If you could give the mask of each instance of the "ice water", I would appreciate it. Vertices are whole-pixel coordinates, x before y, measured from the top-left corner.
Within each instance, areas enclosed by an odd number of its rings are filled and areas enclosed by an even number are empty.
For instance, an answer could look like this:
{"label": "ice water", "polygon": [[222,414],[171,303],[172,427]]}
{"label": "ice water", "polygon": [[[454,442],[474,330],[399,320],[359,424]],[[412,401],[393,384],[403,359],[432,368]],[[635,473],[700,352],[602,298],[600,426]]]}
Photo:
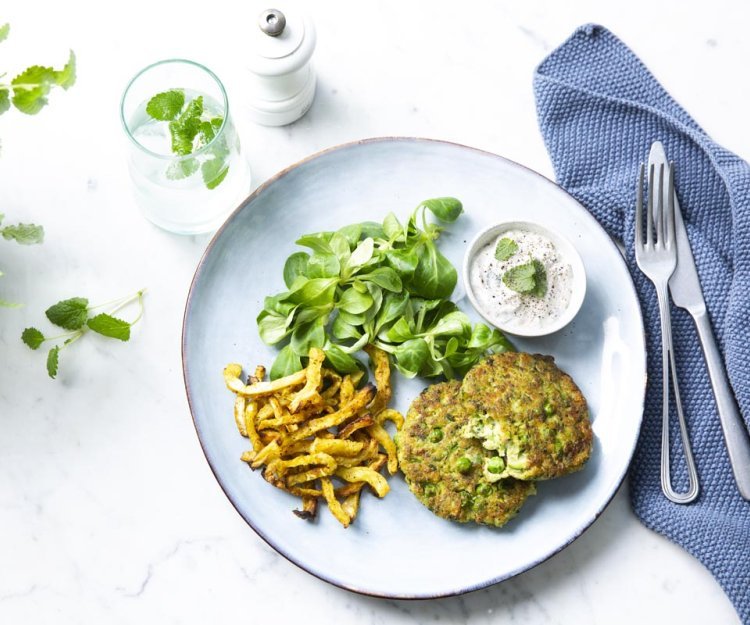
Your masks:
{"label": "ice water", "polygon": [[[146,113],[147,99],[136,108],[128,126],[132,136],[141,147],[134,146],[128,161],[137,201],[148,219],[159,226],[173,232],[189,234],[214,230],[250,191],[250,175],[247,163],[241,154],[239,140],[231,120],[227,119],[222,130],[208,146],[195,146],[193,154],[182,159],[173,153],[168,122],[156,120]],[[225,141],[227,175],[213,188],[207,188],[200,166],[209,159],[220,141]],[[203,97],[203,119],[224,115],[223,107],[214,99],[204,93],[183,89],[186,103],[199,96]],[[191,169],[197,169],[188,175],[175,176],[185,159],[194,159]]]}

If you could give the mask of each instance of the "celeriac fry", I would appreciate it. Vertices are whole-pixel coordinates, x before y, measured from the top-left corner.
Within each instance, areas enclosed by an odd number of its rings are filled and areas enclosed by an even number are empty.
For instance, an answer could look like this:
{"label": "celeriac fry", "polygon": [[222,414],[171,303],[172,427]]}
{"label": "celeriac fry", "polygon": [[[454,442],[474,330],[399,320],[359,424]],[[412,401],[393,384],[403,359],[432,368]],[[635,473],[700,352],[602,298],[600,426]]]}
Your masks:
{"label": "celeriac fry", "polygon": [[233,363],[226,366],[223,371],[223,375],[225,383],[228,389],[233,392],[238,393],[246,387],[239,378],[242,372],[242,368],[240,364]]}
{"label": "celeriac fry", "polygon": [[404,423],[404,418],[402,414],[395,410],[391,409],[385,409],[376,415],[375,419],[378,424],[382,425],[386,421],[390,421],[395,424],[396,429],[400,431],[403,427]]}
{"label": "celeriac fry", "polygon": [[290,460],[281,460],[277,463],[276,470],[279,474],[284,474],[288,469],[303,466],[320,464],[332,470],[336,468],[336,462],[331,455],[321,452],[317,452],[298,456]]}
{"label": "celeriac fry", "polygon": [[354,519],[358,512],[361,493],[361,489],[343,498],[340,504],[343,511],[350,519]]}
{"label": "celeriac fry", "polygon": [[398,469],[398,462],[396,446],[393,440],[385,429],[381,425],[375,424],[367,427],[367,432],[382,446],[386,453],[388,458],[387,465],[388,470],[391,475],[395,474]]}
{"label": "celeriac fry", "polygon": [[344,404],[348,403],[354,395],[355,391],[355,386],[352,380],[351,375],[346,375],[342,380],[340,387],[340,402]]}
{"label": "celeriac fry", "polygon": [[265,446],[258,434],[255,423],[255,418],[258,411],[257,402],[251,401],[247,403],[245,410],[244,422],[247,435],[251,442],[254,450],[258,452]]}
{"label": "celeriac fry", "polygon": [[247,438],[248,434],[245,422],[245,411],[247,399],[239,395],[235,398],[234,413],[235,422],[241,435]]}
{"label": "celeriac fry", "polygon": [[287,486],[293,486],[299,484],[303,484],[307,482],[310,482],[319,478],[332,475],[335,472],[333,468],[327,466],[323,466],[300,473],[287,476],[286,481]]}
{"label": "celeriac fry", "polygon": [[375,421],[370,414],[365,414],[348,423],[338,432],[337,436],[342,439],[349,439],[353,433],[358,430],[375,424]]}
{"label": "celeriac fry", "polygon": [[311,420],[306,425],[295,432],[289,438],[290,441],[299,441],[318,432],[335,426],[356,414],[357,411],[367,405],[371,400],[375,392],[375,387],[370,384],[357,393],[351,401],[337,411],[326,416]]}
{"label": "celeriac fry", "polygon": [[306,495],[302,496],[303,510],[293,510],[294,514],[303,519],[307,520],[311,520],[315,518],[317,513],[317,506],[318,500],[317,496],[311,496]]}
{"label": "celeriac fry", "polygon": [[335,471],[336,476],[350,482],[356,482],[363,481],[368,483],[379,497],[384,497],[390,490],[389,486],[385,478],[378,472],[368,467],[352,467],[350,468],[340,468]]}
{"label": "celeriac fry", "polygon": [[390,367],[388,354],[374,345],[367,345],[364,349],[370,357],[374,374],[377,392],[370,407],[371,413],[376,415],[380,412],[385,409],[391,398],[392,391],[390,385]]}
{"label": "celeriac fry", "polygon": [[247,386],[243,385],[237,390],[230,388],[232,390],[247,397],[254,397],[270,395],[280,390],[290,386],[295,386],[305,382],[306,376],[305,369],[291,375],[268,382],[259,382],[255,384]]}
{"label": "celeriac fry", "polygon": [[364,443],[356,441],[316,438],[311,441],[300,441],[283,450],[284,455],[291,455],[301,453],[310,453],[321,452],[338,456],[354,457],[358,455],[364,447]]}
{"label": "celeriac fry", "polygon": [[266,371],[265,367],[261,365],[257,365],[253,375],[249,376],[248,381],[248,385],[255,384],[263,381],[265,377]]}
{"label": "celeriac fry", "polygon": [[323,495],[333,516],[346,528],[348,527],[351,521],[351,517],[345,512],[340,502],[336,498],[333,486],[329,478],[323,477],[321,483]]}
{"label": "celeriac fry", "polygon": [[[336,518],[346,527],[354,520],[361,504],[361,490],[368,484],[380,498],[388,492],[387,482],[379,472],[387,461],[389,471],[395,470],[395,445],[382,424],[388,419],[401,428],[404,419],[397,411],[384,409],[391,394],[387,356],[379,350],[369,349],[376,385],[369,384],[358,390],[364,371],[342,376],[322,366],[325,358],[323,350],[311,349],[307,366],[301,371],[272,382],[264,382],[265,369],[258,365],[245,386],[241,381],[242,367],[232,363],[223,370],[225,384],[235,393],[234,416],[239,433],[250,439],[253,448],[241,454],[241,460],[254,469],[261,469],[263,478],[274,486],[302,498],[302,506],[294,513],[305,519],[314,519],[320,500],[324,499]],[[344,483],[336,487],[334,479]]]}
{"label": "celeriac fry", "polygon": [[322,377],[321,368],[326,354],[320,349],[313,347],[309,353],[309,361],[305,370],[306,380],[305,386],[298,392],[296,393],[289,406],[289,410],[293,413],[297,412],[299,408],[320,396],[318,392],[322,383]]}

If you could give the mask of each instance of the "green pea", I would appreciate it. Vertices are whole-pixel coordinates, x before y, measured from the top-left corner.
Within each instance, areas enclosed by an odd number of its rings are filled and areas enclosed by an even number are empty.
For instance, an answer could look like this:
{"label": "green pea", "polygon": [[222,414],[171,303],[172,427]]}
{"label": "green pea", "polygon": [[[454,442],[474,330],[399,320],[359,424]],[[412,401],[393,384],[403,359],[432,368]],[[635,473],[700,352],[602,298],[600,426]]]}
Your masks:
{"label": "green pea", "polygon": [[434,497],[437,491],[437,490],[435,485],[430,483],[431,484],[426,484],[424,487],[424,492],[425,496],[430,497]]}
{"label": "green pea", "polygon": [[551,416],[554,414],[555,410],[554,406],[551,402],[546,402],[544,405],[544,411],[547,416]]}
{"label": "green pea", "polygon": [[467,457],[460,457],[456,463],[456,470],[461,473],[467,473],[471,469],[473,464],[471,460]]}
{"label": "green pea", "polygon": [[429,441],[435,443],[440,442],[444,436],[443,431],[440,427],[436,427],[429,433],[428,438]]}
{"label": "green pea", "polygon": [[476,491],[477,495],[482,496],[487,496],[491,493],[492,489],[490,485],[486,483],[482,483],[477,486]]}
{"label": "green pea", "polygon": [[488,472],[495,474],[499,474],[503,471],[505,467],[505,463],[501,457],[496,456],[489,459],[487,463],[487,468]]}

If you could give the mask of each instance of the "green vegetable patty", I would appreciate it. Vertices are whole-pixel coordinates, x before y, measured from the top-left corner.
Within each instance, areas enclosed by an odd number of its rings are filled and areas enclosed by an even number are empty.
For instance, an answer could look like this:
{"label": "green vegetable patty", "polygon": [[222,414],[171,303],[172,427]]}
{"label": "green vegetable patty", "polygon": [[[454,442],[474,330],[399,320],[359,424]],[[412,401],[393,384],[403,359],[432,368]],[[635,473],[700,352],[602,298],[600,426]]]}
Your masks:
{"label": "green vegetable patty", "polygon": [[535,480],[555,478],[581,469],[590,456],[592,445],[592,429],[585,398],[570,376],[559,369],[551,356],[513,352],[490,355],[468,372],[461,387],[461,395],[471,415],[463,434],[481,442],[484,448],[494,450],[505,466],[497,475],[525,480]]}
{"label": "green vegetable patty", "polygon": [[497,452],[484,448],[480,440],[465,436],[465,429],[474,415],[472,407],[461,399],[461,382],[454,381],[431,385],[415,399],[407,413],[404,426],[396,438],[400,466],[409,487],[421,502],[437,515],[450,520],[498,526],[502,526],[517,513],[527,497],[535,493],[535,483],[500,477],[497,473],[491,473],[491,465],[498,462]]}

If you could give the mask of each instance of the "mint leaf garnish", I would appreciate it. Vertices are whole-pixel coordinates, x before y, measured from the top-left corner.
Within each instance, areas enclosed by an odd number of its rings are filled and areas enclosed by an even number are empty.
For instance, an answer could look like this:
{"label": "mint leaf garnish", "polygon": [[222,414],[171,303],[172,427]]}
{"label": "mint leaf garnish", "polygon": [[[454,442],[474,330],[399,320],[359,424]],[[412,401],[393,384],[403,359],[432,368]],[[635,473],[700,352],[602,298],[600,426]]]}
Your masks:
{"label": "mint leaf garnish", "polygon": [[21,337],[23,342],[34,351],[44,342],[45,338],[41,331],[33,327],[29,327],[24,330]]}
{"label": "mint leaf garnish", "polygon": [[61,301],[47,309],[45,313],[50,322],[58,326],[68,330],[79,330],[86,322],[88,315],[88,299],[77,297]]}
{"label": "mint leaf garnish", "polygon": [[0,229],[0,233],[5,240],[13,240],[22,245],[42,244],[44,237],[44,230],[42,226],[31,224],[17,224],[6,226]]}
{"label": "mint leaf garnish", "polygon": [[48,102],[47,97],[52,87],[57,86],[67,89],[75,83],[75,55],[71,50],[68,62],[62,70],[57,71],[50,67],[36,65],[28,68],[14,78],[11,82],[13,93],[12,103],[21,112],[32,115],[38,113]]}
{"label": "mint leaf garnish", "polygon": [[162,121],[172,121],[179,115],[184,105],[185,99],[183,90],[174,89],[169,91],[160,93],[150,99],[146,107],[146,112],[153,118]]}
{"label": "mint leaf garnish", "polygon": [[56,346],[49,350],[46,363],[47,369],[48,374],[50,378],[55,379],[58,372],[59,360],[59,355],[60,347]]}
{"label": "mint leaf garnish", "polygon": [[69,54],[69,59],[63,69],[55,73],[55,80],[56,84],[65,90],[69,89],[70,87],[74,85],[76,78],[76,58],[74,52],[71,50]]}
{"label": "mint leaf garnish", "polygon": [[224,179],[228,173],[229,167],[223,158],[214,158],[203,162],[201,167],[201,171],[205,185],[208,189],[212,190],[218,186]]}
{"label": "mint leaf garnish", "polygon": [[516,242],[509,238],[506,237],[499,240],[495,250],[495,258],[500,261],[505,261],[511,258],[518,250],[518,246]]}
{"label": "mint leaf garnish", "polygon": [[88,320],[87,324],[90,329],[104,336],[118,339],[124,341],[128,341],[130,337],[130,330],[131,324],[123,320],[104,313],[101,313]]}
{"label": "mint leaf garnish", "polygon": [[199,161],[195,158],[185,158],[171,163],[167,169],[166,174],[167,178],[171,180],[178,180],[186,178],[197,172],[200,166]]}
{"label": "mint leaf garnish", "polygon": [[[47,357],[47,370],[50,377],[54,379],[58,372],[59,358],[60,351],[78,340],[91,330],[103,336],[124,341],[130,340],[131,329],[140,319],[143,313],[143,295],[145,290],[141,290],[134,294],[99,306],[89,307],[87,298],[71,298],[57,303],[45,312],[51,322],[70,331],[61,335],[48,337],[35,327],[26,328],[21,335],[22,342],[34,351],[47,341],[60,341],[49,350]],[[135,301],[139,302],[139,312],[133,321],[129,322],[114,316],[113,314]],[[107,306],[110,312],[97,314],[89,318],[89,311]]]}
{"label": "mint leaf garnish", "polygon": [[10,107],[10,100],[9,89],[5,87],[0,87],[0,114],[6,112]]}
{"label": "mint leaf garnish", "polygon": [[539,298],[543,297],[546,293],[547,289],[547,277],[545,268],[542,262],[534,258],[533,262],[535,269],[535,287],[531,294]]}
{"label": "mint leaf garnish", "polygon": [[172,151],[176,154],[183,156],[190,154],[193,150],[193,143],[201,128],[201,117],[203,113],[203,97],[199,96],[189,102],[184,112],[175,120],[169,123],[169,128],[172,140]]}
{"label": "mint leaf garnish", "polygon": [[546,272],[543,264],[538,259],[533,259],[527,263],[511,268],[503,274],[502,279],[505,285],[510,289],[522,294],[528,294],[538,297],[543,297],[546,292],[547,287]]}

